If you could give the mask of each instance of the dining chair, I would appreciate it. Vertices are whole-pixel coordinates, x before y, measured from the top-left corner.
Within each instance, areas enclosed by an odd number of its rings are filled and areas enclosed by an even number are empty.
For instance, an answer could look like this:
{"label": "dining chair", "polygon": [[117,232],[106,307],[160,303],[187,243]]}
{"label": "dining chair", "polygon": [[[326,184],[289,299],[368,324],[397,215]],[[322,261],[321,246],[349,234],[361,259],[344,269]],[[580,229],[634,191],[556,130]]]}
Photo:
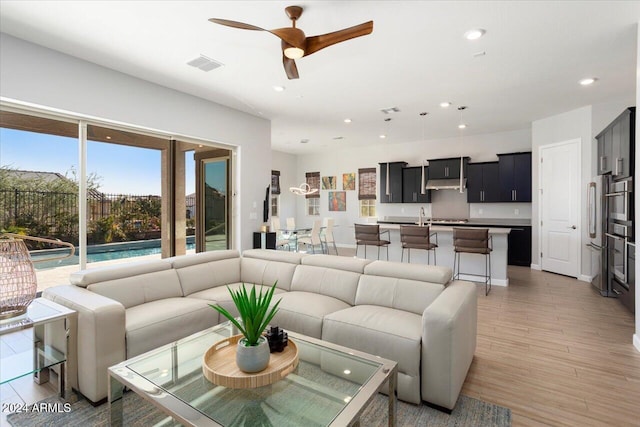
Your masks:
{"label": "dining chair", "polygon": [[324,254],[324,246],[322,241],[320,237],[320,232],[322,220],[315,220],[312,227],[310,235],[297,238],[298,245],[303,244],[307,247],[311,246],[312,253],[316,254],[315,253],[315,247],[320,245],[320,251]]}
{"label": "dining chair", "polygon": [[[458,280],[460,273],[460,259],[462,253],[484,255],[485,259],[485,272],[484,276],[485,286],[485,296],[491,291],[491,262],[492,240],[488,233],[488,229],[484,228],[461,228],[453,227],[454,263],[453,278]],[[463,274],[477,276],[482,276],[475,273],[467,273],[463,272]]]}
{"label": "dining chair", "polygon": [[[379,259],[380,247],[382,246],[387,249],[387,261],[388,259],[388,245],[390,244],[390,240],[383,240],[380,236],[380,226],[377,224],[355,224],[356,253],[357,256],[359,246],[363,245],[365,249],[365,259],[366,257],[366,247],[370,245],[379,247],[378,248],[377,258]],[[386,230],[382,232],[387,234],[388,236],[390,231]]]}
{"label": "dining chair", "polygon": [[328,244],[330,243],[333,245],[336,255],[339,255],[335,241],[333,233],[333,229],[335,222],[334,218],[325,218],[323,222],[324,227],[324,231],[320,237],[324,237],[325,252],[329,255],[329,249]]}
{"label": "dining chair", "polygon": [[276,216],[272,216],[271,221],[271,231],[276,233],[276,249],[280,248],[290,250],[290,238],[289,240],[290,235],[283,233],[281,229],[280,219]]}
{"label": "dining chair", "polygon": [[[401,262],[403,262],[405,248],[408,252],[408,261],[410,264],[410,259],[411,249],[419,249],[427,251],[427,264],[430,264],[430,254],[432,250],[434,254],[434,264],[437,264],[436,254],[437,242],[437,233],[430,233],[430,226],[400,225],[400,237],[402,245],[402,249]],[[431,242],[431,237],[435,237],[435,243]]]}
{"label": "dining chair", "polygon": [[294,230],[296,227],[295,222],[295,218],[293,217],[289,217],[287,218],[286,219],[286,229],[289,230]]}

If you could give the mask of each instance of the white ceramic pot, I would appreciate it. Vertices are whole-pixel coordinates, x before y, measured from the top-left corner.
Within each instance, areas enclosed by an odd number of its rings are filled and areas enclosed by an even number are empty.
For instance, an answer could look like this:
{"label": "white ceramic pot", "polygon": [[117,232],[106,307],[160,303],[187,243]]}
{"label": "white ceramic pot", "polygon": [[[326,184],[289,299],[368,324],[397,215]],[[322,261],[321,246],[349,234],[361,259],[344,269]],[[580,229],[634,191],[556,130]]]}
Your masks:
{"label": "white ceramic pot", "polygon": [[260,337],[256,346],[247,346],[245,337],[238,341],[236,355],[236,363],[240,370],[247,373],[254,373],[264,370],[268,365],[270,357],[270,351],[267,339],[264,337]]}

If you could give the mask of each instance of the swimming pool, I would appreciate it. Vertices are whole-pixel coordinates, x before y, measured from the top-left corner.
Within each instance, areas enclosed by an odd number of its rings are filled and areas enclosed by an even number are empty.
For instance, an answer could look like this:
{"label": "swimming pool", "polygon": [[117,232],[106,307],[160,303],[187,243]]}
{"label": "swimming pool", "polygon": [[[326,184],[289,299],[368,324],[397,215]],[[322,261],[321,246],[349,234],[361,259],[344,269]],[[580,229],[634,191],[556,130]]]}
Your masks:
{"label": "swimming pool", "polygon": [[[123,244],[88,246],[87,263],[112,260],[138,257],[148,255],[161,254],[160,241],[148,241],[146,242],[130,242]],[[63,266],[79,265],[79,257],[77,254],[71,257],[60,260],[36,262],[39,260],[50,258],[59,254],[61,252],[47,251],[35,251],[30,254],[36,270],[43,270],[55,268]],[[195,249],[195,242],[188,241],[186,247],[187,250]],[[142,243],[146,247],[137,247]]]}

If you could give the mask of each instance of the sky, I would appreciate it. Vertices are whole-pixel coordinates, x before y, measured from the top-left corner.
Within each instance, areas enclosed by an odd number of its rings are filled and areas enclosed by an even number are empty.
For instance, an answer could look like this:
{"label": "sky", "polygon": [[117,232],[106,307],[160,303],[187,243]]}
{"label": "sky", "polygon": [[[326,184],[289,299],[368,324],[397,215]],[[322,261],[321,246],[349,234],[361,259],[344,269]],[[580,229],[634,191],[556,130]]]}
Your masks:
{"label": "sky", "polygon": [[[99,177],[99,191],[106,193],[145,195],[161,195],[161,152],[156,150],[125,146],[121,145],[87,141],[87,174],[94,173]],[[13,169],[49,172],[57,172],[73,178],[72,170],[78,171],[78,140],[74,138],[0,128],[0,166],[7,166]],[[186,194],[195,193],[195,165],[193,159],[193,152],[186,152]]]}

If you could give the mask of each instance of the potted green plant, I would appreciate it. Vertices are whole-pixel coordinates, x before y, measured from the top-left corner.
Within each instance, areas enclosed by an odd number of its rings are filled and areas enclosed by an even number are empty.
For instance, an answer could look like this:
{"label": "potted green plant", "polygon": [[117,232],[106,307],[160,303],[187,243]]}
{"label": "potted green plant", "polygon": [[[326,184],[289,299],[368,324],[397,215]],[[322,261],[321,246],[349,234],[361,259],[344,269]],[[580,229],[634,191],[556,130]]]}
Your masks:
{"label": "potted green plant", "polygon": [[276,286],[277,282],[265,292],[262,285],[258,293],[254,284],[249,292],[243,283],[238,290],[233,290],[227,286],[233,301],[239,313],[240,322],[226,309],[218,305],[209,305],[225,317],[242,333],[243,337],[238,342],[236,356],[236,363],[241,370],[248,373],[259,372],[268,366],[270,354],[268,341],[262,334],[278,310],[279,300],[270,308],[269,308]]}

